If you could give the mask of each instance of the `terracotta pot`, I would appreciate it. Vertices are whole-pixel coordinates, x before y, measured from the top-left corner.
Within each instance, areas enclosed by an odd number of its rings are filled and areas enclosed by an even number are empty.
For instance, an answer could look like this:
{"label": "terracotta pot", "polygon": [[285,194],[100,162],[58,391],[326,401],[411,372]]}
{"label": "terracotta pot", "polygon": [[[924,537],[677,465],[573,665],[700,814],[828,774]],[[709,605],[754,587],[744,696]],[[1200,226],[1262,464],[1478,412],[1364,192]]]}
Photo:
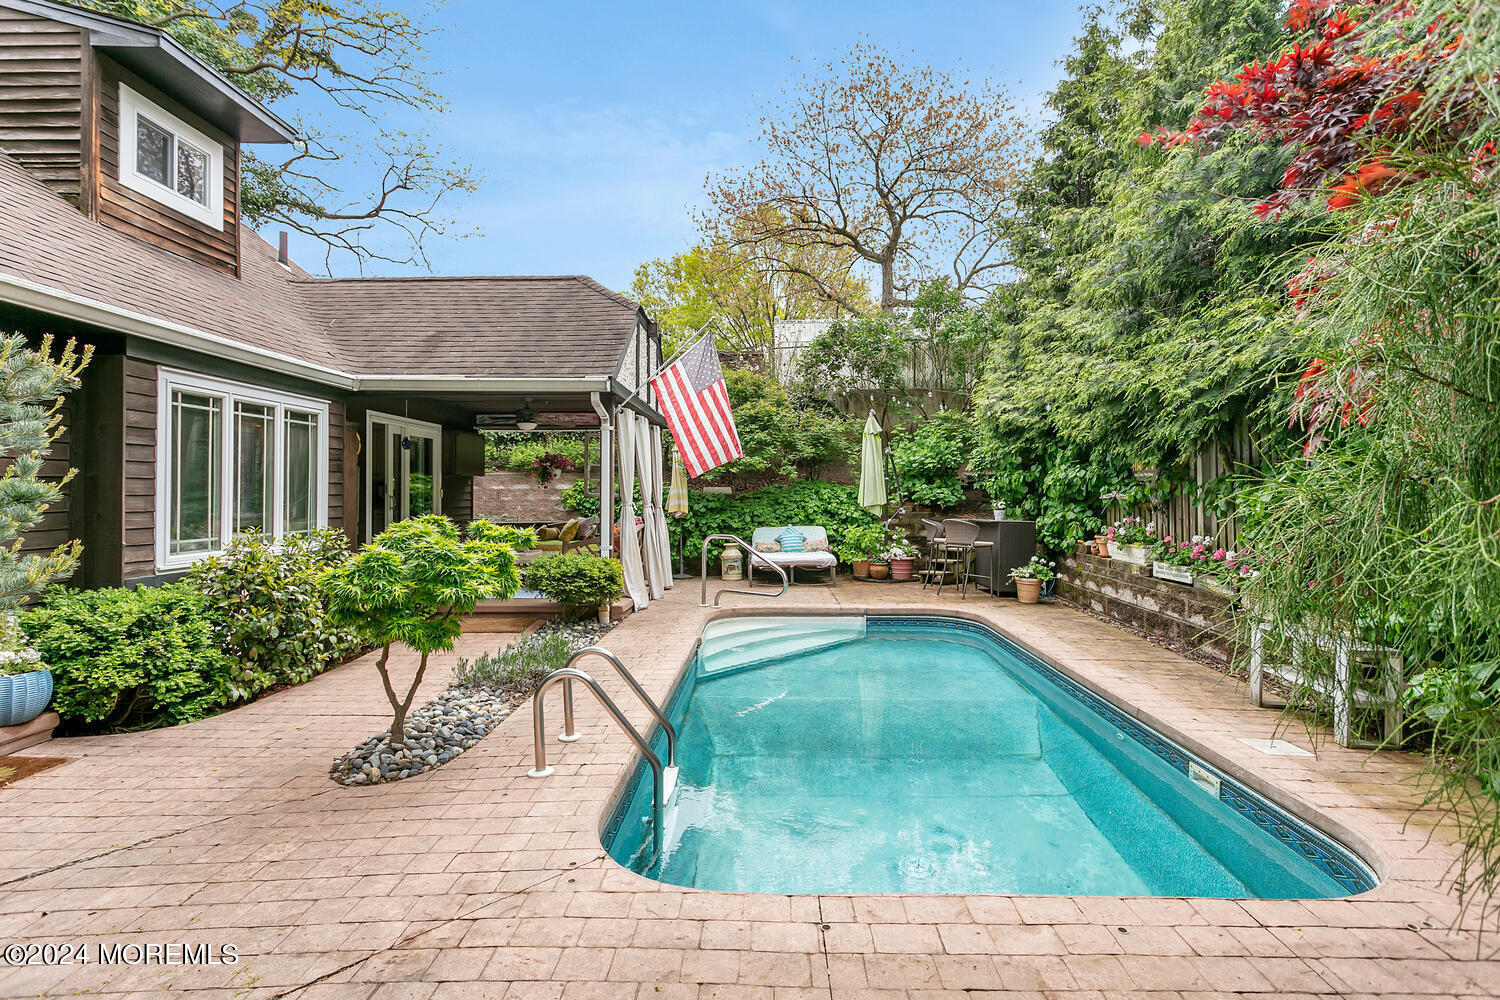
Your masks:
{"label": "terracotta pot", "polygon": [[870,577],[873,579],[882,580],[887,578],[890,573],[890,565],[886,563],[872,563],[869,568]]}
{"label": "terracotta pot", "polygon": [[870,577],[870,562],[867,560],[852,560],[852,572],[855,577]]}
{"label": "terracotta pot", "polygon": [[1039,602],[1041,587],[1041,581],[1036,579],[1021,578],[1016,580],[1017,598],[1020,603],[1035,604]]}
{"label": "terracotta pot", "polygon": [[1109,558],[1107,536],[1100,535],[1095,537],[1093,546],[1094,550],[1094,554],[1102,558]]}
{"label": "terracotta pot", "polygon": [[910,580],[914,574],[915,558],[903,558],[901,559],[893,559],[890,564],[890,578],[899,581]]}

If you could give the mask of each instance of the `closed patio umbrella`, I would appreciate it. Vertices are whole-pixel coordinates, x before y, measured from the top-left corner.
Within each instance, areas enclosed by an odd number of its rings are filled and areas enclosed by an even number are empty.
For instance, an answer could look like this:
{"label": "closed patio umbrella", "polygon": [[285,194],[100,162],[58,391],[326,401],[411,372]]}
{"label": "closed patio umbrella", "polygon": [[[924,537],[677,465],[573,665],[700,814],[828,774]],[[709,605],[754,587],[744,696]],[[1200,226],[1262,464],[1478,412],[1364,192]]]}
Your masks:
{"label": "closed patio umbrella", "polygon": [[858,504],[876,515],[882,514],[887,501],[887,495],[880,423],[871,409],[863,433],[858,491]]}
{"label": "closed patio umbrella", "polygon": [[678,567],[672,578],[677,580],[690,578],[685,566],[685,547],[686,527],[683,522],[689,511],[689,503],[686,471],[679,452],[674,445],[672,453],[672,464],[666,511],[678,525]]}
{"label": "closed patio umbrella", "polygon": [[684,518],[688,513],[688,490],[686,472],[679,453],[674,446],[672,454],[672,463],[669,490],[666,506],[666,512],[674,518]]}

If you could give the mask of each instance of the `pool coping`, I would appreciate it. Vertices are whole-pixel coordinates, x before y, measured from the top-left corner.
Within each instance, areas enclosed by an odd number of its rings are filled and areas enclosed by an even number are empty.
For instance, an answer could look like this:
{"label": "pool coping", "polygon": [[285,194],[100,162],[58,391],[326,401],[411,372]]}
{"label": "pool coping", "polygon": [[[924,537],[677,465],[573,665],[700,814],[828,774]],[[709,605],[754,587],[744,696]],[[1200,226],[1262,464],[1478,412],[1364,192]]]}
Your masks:
{"label": "pool coping", "polygon": [[[678,697],[687,689],[686,680],[708,625],[715,621],[738,618],[788,617],[824,618],[838,617],[950,619],[966,622],[994,634],[1121,714],[1166,740],[1263,799],[1364,866],[1375,879],[1369,888],[1326,899],[1351,900],[1378,891],[1391,875],[1386,858],[1369,840],[1322,810],[1285,791],[1151,712],[1125,701],[1045,651],[984,616],[959,608],[923,606],[841,606],[836,610],[809,608],[743,608],[715,609],[702,619],[699,634],[678,661],[660,704],[668,718]],[[640,878],[657,882],[615,861],[606,845],[612,829],[618,826],[628,805],[628,794],[646,763],[639,753],[624,767],[601,807],[596,827],[606,863]],[[661,734],[659,725],[653,723],[644,736],[652,746]],[[936,896],[955,894],[904,890],[899,895]],[[706,892],[732,892],[673,885],[676,890]],[[962,893],[961,895],[1056,895],[1054,894]],[[1224,805],[1244,816],[1231,802]],[[1176,896],[1138,898],[1200,898]],[[846,893],[853,896],[886,894]],[[1085,710],[1097,711],[1084,701]]]}

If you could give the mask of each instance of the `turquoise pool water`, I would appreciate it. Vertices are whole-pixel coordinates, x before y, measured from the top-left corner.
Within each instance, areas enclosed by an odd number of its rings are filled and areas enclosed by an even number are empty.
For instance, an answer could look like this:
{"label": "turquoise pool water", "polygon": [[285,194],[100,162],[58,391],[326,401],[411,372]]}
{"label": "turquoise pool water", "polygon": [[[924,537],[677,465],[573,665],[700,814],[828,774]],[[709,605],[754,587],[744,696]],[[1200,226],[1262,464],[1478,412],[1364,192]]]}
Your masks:
{"label": "turquoise pool water", "polygon": [[[677,790],[664,813],[662,856],[651,857],[650,782],[641,770],[618,804],[604,843],[612,857],[633,870],[670,884],[722,890],[786,893],[938,892],[1316,898],[1345,896],[1374,886],[1369,870],[1346,850],[1120,713],[983,627],[951,620],[870,618],[861,635],[835,635],[835,645],[725,669],[700,656],[679,684],[668,707],[679,733]],[[1184,774],[1190,761],[1208,775],[1208,788]]]}

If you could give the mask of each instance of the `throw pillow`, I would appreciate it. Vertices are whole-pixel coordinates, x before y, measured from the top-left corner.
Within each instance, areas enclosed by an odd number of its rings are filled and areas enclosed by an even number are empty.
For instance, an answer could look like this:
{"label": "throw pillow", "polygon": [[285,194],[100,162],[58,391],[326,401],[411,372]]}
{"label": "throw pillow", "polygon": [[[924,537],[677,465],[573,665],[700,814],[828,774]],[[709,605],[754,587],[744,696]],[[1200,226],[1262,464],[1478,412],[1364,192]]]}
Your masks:
{"label": "throw pillow", "polygon": [[580,527],[580,520],[576,518],[568,520],[558,534],[558,539],[565,542],[573,540],[577,537]]}
{"label": "throw pillow", "polygon": [[542,527],[538,533],[538,540],[545,541],[557,540],[559,537],[559,529],[555,527]]}
{"label": "throw pillow", "polygon": [[805,536],[789,525],[778,537],[782,552],[804,552]]}
{"label": "throw pillow", "polygon": [[830,551],[829,541],[825,538],[811,538],[806,540],[805,545],[805,550],[811,552],[826,552]]}
{"label": "throw pillow", "polygon": [[781,545],[778,541],[773,540],[769,541],[764,541],[756,542],[754,546],[755,551],[766,553],[777,553],[782,551]]}

